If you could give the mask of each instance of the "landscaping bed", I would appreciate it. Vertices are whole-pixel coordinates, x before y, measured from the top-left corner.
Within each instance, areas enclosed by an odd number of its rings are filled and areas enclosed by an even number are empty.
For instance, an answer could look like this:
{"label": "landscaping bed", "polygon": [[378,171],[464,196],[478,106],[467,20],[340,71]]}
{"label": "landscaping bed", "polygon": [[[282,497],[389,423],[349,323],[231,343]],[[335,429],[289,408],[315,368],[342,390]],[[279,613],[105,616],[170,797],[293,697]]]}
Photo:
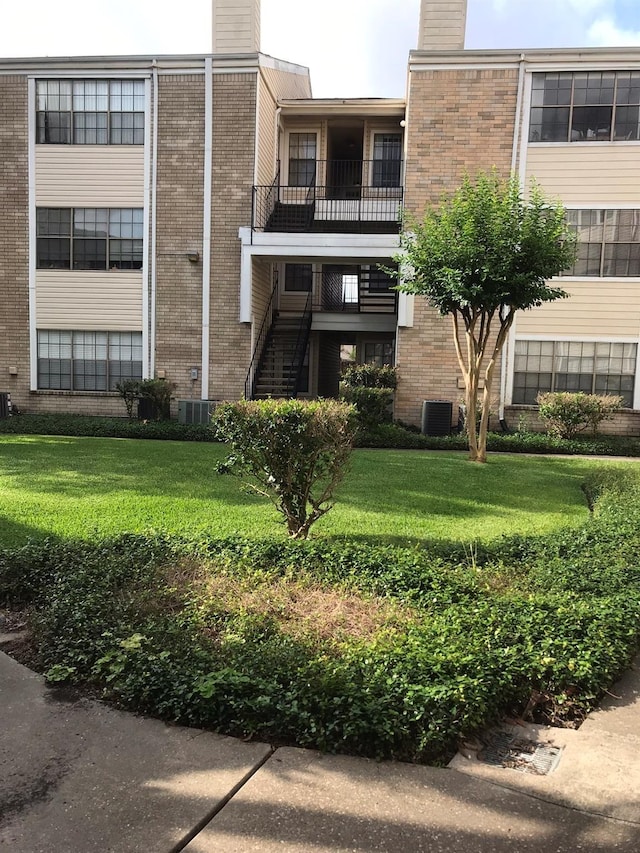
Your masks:
{"label": "landscaping bed", "polygon": [[634,469],[607,468],[592,474],[584,485],[594,514],[586,523],[542,536],[513,537],[468,547],[463,544],[407,547],[315,541],[300,543],[239,538],[186,540],[166,535],[124,535],[96,542],[47,540],[0,552],[0,607],[29,611],[32,663],[53,682],[88,688],[123,707],[228,734],[358,755],[431,763],[445,762],[460,740],[507,713],[534,713],[537,720],[575,724],[627,667],[637,649],[640,635],[640,483]]}
{"label": "landscaping bed", "polygon": [[[55,414],[23,415],[0,419],[0,434],[29,435],[51,435],[126,438],[199,442],[216,442],[214,427],[207,424],[186,425],[173,421],[139,421],[134,419]],[[499,432],[489,434],[487,447],[490,452],[596,455],[606,455],[640,457],[640,439],[631,437],[582,433],[571,439],[565,439],[540,433],[515,431],[507,433]],[[396,423],[383,424],[358,430],[356,446],[366,448],[430,450],[466,450],[468,445],[465,435],[455,433],[449,436],[427,436]]]}

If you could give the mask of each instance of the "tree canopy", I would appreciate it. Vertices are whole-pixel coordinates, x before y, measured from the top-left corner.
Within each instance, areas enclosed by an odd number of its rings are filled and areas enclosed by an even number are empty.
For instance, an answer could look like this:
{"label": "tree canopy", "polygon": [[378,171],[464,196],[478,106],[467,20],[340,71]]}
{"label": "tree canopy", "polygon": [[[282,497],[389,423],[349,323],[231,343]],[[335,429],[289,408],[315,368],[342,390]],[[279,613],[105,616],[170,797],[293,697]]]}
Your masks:
{"label": "tree canopy", "polygon": [[[401,238],[402,254],[397,257],[401,265],[399,290],[424,296],[440,314],[452,316],[456,351],[465,381],[465,395],[471,459],[485,461],[491,384],[496,363],[517,310],[526,310],[568,295],[548,281],[571,266],[575,259],[576,235],[568,224],[563,204],[547,199],[536,184],[532,183],[525,197],[516,175],[504,180],[494,171],[478,173],[473,182],[468,176],[450,198],[443,198],[440,204],[427,209],[421,221],[412,220]],[[483,367],[482,415],[478,432],[475,425],[478,395]]]}

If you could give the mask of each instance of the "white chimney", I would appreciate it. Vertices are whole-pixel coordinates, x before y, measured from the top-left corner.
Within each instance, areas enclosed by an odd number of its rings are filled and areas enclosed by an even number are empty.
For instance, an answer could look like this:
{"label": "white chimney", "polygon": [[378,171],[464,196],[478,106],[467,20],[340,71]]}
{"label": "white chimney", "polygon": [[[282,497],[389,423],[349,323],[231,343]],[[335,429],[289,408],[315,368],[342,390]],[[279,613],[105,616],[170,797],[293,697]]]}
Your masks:
{"label": "white chimney", "polygon": [[467,0],[421,0],[421,5],[418,44],[418,49],[426,51],[451,50],[459,50],[464,49],[467,7]]}
{"label": "white chimney", "polygon": [[213,44],[213,54],[232,54],[255,53],[260,51],[260,0],[212,0]]}

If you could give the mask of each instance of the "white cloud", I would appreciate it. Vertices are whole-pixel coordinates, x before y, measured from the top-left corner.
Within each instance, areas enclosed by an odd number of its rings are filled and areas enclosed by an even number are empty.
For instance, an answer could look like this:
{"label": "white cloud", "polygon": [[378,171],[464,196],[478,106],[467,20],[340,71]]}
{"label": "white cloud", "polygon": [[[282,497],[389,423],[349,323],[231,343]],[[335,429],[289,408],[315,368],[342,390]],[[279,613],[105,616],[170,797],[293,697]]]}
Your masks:
{"label": "white cloud", "polygon": [[589,44],[596,46],[640,46],[640,29],[635,31],[626,29],[620,27],[610,18],[600,18],[593,23],[589,28],[588,32]]}

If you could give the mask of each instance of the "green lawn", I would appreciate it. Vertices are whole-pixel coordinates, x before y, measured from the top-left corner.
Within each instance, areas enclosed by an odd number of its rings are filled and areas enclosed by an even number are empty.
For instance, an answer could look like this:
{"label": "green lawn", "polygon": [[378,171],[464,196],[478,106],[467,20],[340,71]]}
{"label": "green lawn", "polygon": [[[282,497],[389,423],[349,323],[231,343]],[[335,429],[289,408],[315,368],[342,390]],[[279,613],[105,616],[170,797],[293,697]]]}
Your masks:
{"label": "green lawn", "polygon": [[[236,479],[215,474],[213,465],[225,455],[225,448],[215,444],[63,437],[1,436],[0,441],[0,546],[15,546],[34,536],[93,537],[127,531],[159,530],[186,534],[284,536],[277,512],[265,500],[242,492]],[[506,533],[537,533],[581,521],[588,515],[580,483],[592,467],[611,463],[595,460],[493,455],[486,466],[471,465],[461,453],[410,451],[359,450],[354,453],[352,468],[339,492],[337,506],[312,529],[315,537],[404,543],[415,539],[488,540]]]}

